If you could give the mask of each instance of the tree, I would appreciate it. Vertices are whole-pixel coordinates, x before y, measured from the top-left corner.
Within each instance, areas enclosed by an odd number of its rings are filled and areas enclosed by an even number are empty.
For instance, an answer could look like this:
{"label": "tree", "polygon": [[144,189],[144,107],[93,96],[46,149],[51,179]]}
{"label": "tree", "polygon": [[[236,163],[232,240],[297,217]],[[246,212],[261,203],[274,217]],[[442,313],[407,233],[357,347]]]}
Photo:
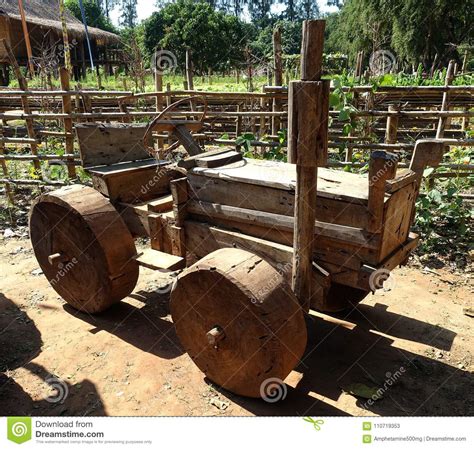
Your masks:
{"label": "tree", "polygon": [[[83,3],[86,17],[87,25],[89,26],[98,28],[107,31],[114,32],[116,31],[110,20],[106,17],[98,4],[96,0],[83,0]],[[65,5],[68,10],[78,19],[82,22],[82,16],[79,4],[79,0],[65,0]]]}
{"label": "tree", "polygon": [[314,0],[303,0],[297,3],[300,3],[299,7],[300,9],[299,18],[305,20],[318,18],[320,15],[320,11],[318,5],[318,3]]}
{"label": "tree", "polygon": [[449,59],[461,60],[457,48],[460,44],[472,42],[472,14],[470,3],[463,0],[405,0],[401,2],[397,0],[346,0],[341,10],[330,18],[327,25],[328,31],[327,47],[334,51],[341,51],[349,54],[353,61],[358,51],[364,50],[367,56],[378,50],[389,50],[395,54],[399,63],[417,64],[421,62],[426,70],[431,67],[436,54],[440,63],[446,64]]}
{"label": "tree", "polygon": [[137,11],[137,0],[120,0],[120,10],[121,14],[120,19],[120,24],[125,27],[130,28],[134,28],[137,24],[137,20],[138,16]]}
{"label": "tree", "polygon": [[117,5],[119,0],[95,0],[98,5],[102,10],[107,18],[110,19],[110,13],[113,8]]}
{"label": "tree", "polygon": [[246,24],[237,17],[215,10],[208,2],[188,0],[178,0],[171,3],[167,3],[159,12],[155,12],[144,24],[144,42],[147,52],[151,55],[158,47],[173,52],[180,66],[184,66],[186,49],[191,50],[194,67],[197,72],[204,73],[209,69],[216,70],[222,70],[236,66],[244,60],[243,52],[247,43],[251,25]]}

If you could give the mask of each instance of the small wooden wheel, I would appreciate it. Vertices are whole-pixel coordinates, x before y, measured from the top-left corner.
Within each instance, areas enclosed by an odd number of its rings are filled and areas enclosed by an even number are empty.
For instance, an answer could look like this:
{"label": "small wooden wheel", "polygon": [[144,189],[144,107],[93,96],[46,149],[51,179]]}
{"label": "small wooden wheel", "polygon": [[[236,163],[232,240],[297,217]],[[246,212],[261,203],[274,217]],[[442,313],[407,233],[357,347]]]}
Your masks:
{"label": "small wooden wheel", "polygon": [[97,313],[103,311],[129,294],[134,288],[138,279],[139,268],[135,258],[136,251],[133,239],[128,229],[118,213],[106,198],[92,188],[83,186],[72,186],[42,195],[33,203],[30,213],[30,235],[35,255],[42,270],[52,286],[63,299],[76,309],[90,313]]}
{"label": "small wooden wheel", "polygon": [[265,397],[262,389],[269,380],[282,382],[301,359],[306,346],[307,338],[304,314],[295,296],[281,274],[262,258],[246,251],[231,248],[218,250],[205,257],[179,275],[171,295],[171,311],[177,334],[183,346],[195,363],[213,382],[234,393],[250,397]]}

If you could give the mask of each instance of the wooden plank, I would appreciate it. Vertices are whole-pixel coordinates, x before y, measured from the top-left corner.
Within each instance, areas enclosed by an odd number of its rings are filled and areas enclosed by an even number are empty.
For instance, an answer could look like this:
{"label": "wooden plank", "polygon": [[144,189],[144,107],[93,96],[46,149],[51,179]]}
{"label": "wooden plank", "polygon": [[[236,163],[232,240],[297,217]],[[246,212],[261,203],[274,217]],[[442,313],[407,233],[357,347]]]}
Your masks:
{"label": "wooden plank", "polygon": [[148,209],[149,211],[157,213],[171,211],[173,206],[173,199],[172,195],[166,195],[154,200],[148,202]]}
{"label": "wooden plank", "polygon": [[146,151],[143,143],[143,139],[146,129],[146,125],[138,124],[109,123],[105,124],[87,123],[89,124],[77,124],[75,127],[78,139],[81,158],[85,168],[103,165],[117,164],[116,163],[150,159],[150,154]]}
{"label": "wooden plank", "polygon": [[152,249],[147,249],[141,254],[137,257],[137,261],[139,265],[153,270],[159,270],[174,271],[185,268],[185,260],[181,257],[176,256]]}
{"label": "wooden plank", "polygon": [[[218,218],[244,223],[252,223],[256,225],[273,229],[278,230],[293,232],[294,226],[294,217],[275,214],[236,207],[200,201],[191,200],[187,202],[188,213],[206,217],[209,219]],[[321,222],[314,221],[312,225],[312,229],[315,235],[319,235],[346,242],[347,241],[353,244],[368,248],[378,249],[378,239],[374,239],[373,235],[361,229]]]}
{"label": "wooden plank", "polygon": [[380,252],[380,260],[384,259],[387,255],[404,243],[408,238],[410,230],[412,208],[414,207],[416,198],[416,181],[408,185],[392,194],[390,200],[386,203],[384,211],[382,237]]}
{"label": "wooden plank", "polygon": [[175,138],[176,137],[186,150],[190,156],[194,156],[199,155],[205,152],[203,148],[200,147],[194,139],[189,130],[186,124],[179,125],[175,125],[175,126],[172,132]]}
{"label": "wooden plank", "polygon": [[369,216],[368,231],[375,233],[382,233],[384,224],[383,222],[386,181],[394,178],[397,168],[398,158],[395,154],[382,151],[376,151],[371,154],[369,169],[369,188],[368,211]]}
{"label": "wooden plank", "polygon": [[[212,178],[188,173],[189,189],[190,197],[196,200],[233,206],[273,213],[294,216],[294,208],[295,194],[293,190],[285,190],[233,181],[222,178]],[[333,199],[331,195],[321,195],[318,188],[318,200],[316,204],[316,219],[320,221],[354,227],[366,228],[368,218],[366,205],[346,202],[342,199]],[[319,187],[324,183],[319,176]]]}
{"label": "wooden plank", "polygon": [[196,165],[199,167],[210,168],[214,168],[223,166],[231,164],[243,160],[242,154],[236,151],[231,150],[231,151],[226,152],[214,155],[200,157],[196,159]]}
{"label": "wooden plank", "polygon": [[405,169],[397,172],[397,177],[393,179],[386,181],[385,188],[385,193],[393,193],[401,189],[414,182],[416,182],[417,178],[417,174],[413,171],[409,169]]}
{"label": "wooden plank", "polygon": [[155,171],[159,167],[163,167],[170,164],[167,162],[159,162],[155,159],[146,159],[138,161],[118,163],[110,165],[94,167],[88,169],[87,171],[92,174],[105,177],[120,176],[125,172],[129,173],[134,172],[138,172],[144,170],[155,169]]}
{"label": "wooden plank", "polygon": [[114,202],[138,203],[154,199],[169,194],[170,190],[169,184],[171,180],[182,176],[182,172],[164,167],[143,168],[139,171],[125,171],[119,175],[109,176],[102,176],[92,175],[93,187]]}
{"label": "wooden plank", "polygon": [[[285,190],[294,192],[296,188],[296,165],[275,161],[250,159],[244,158],[243,160],[223,167],[209,169],[197,167],[190,170],[191,174],[200,175],[212,178],[216,178]],[[352,203],[367,205],[368,193],[368,184],[367,175],[361,175],[332,169],[320,168],[318,172],[318,196],[339,199]]]}
{"label": "wooden plank", "polygon": [[210,156],[217,155],[224,153],[226,153],[230,150],[227,148],[225,149],[220,149],[216,150],[208,151],[204,153],[193,156],[188,157],[179,161],[177,165],[182,168],[189,170],[197,166],[197,159]]}

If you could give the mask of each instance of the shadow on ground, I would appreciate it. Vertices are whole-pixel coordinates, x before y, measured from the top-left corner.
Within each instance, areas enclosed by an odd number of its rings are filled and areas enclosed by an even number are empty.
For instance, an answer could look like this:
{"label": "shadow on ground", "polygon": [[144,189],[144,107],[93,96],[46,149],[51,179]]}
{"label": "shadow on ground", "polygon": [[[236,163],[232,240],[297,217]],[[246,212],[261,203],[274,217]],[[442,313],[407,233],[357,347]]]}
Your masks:
{"label": "shadow on ground", "polygon": [[[0,416],[92,416],[102,416],[107,414],[95,386],[92,382],[86,380],[78,384],[72,384],[59,379],[33,360],[40,354],[43,342],[39,331],[29,316],[4,295],[0,293]],[[37,397],[32,397],[12,376],[12,371],[22,367],[35,376],[39,385],[33,389],[38,392]]]}

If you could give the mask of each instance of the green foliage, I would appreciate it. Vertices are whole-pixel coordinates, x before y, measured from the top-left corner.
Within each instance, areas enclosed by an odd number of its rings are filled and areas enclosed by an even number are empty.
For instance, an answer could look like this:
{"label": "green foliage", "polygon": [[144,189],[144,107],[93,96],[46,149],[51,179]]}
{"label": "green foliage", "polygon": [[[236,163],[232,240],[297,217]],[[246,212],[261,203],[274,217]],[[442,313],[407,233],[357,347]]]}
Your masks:
{"label": "green foliage", "polygon": [[398,0],[347,0],[340,11],[327,17],[327,51],[342,51],[350,55],[353,62],[359,50],[365,51],[366,61],[374,51],[382,49],[392,51],[397,57],[397,61],[400,66],[422,63],[425,70],[429,70],[436,55],[442,64],[446,64],[449,59],[454,59],[461,63],[458,47],[463,44],[472,44],[472,5],[464,0],[406,0],[402,2]]}
{"label": "green foliage", "polygon": [[[106,17],[101,8],[97,3],[96,0],[83,0],[84,8],[86,16],[87,24],[89,26],[101,29],[107,31],[112,32],[116,32],[115,28],[107,17]],[[65,3],[66,8],[70,10],[73,15],[82,22],[82,16],[78,0],[66,0]]]}
{"label": "green foliage", "polygon": [[191,49],[194,67],[197,72],[203,74],[210,70],[224,70],[234,67],[244,61],[244,51],[249,34],[248,30],[249,26],[236,17],[215,10],[208,4],[204,2],[195,2],[191,0],[179,0],[165,6],[162,10],[153,14],[144,24],[144,44],[147,51],[150,55],[158,48],[162,47],[175,54],[180,67],[184,67],[186,49]]}
{"label": "green foliage", "polygon": [[[472,175],[468,177],[458,177],[442,179],[437,179],[435,188],[430,186],[429,179],[435,173],[449,170],[445,168],[428,168],[424,174],[426,180],[422,193],[417,201],[417,212],[415,222],[415,230],[421,233],[422,243],[420,250],[423,254],[436,252],[455,260],[458,252],[466,254],[472,244],[471,238],[473,230],[473,210],[461,195],[463,191],[472,189],[474,179]],[[473,163],[474,153],[470,148],[453,147],[445,156],[445,162],[464,164]]]}

